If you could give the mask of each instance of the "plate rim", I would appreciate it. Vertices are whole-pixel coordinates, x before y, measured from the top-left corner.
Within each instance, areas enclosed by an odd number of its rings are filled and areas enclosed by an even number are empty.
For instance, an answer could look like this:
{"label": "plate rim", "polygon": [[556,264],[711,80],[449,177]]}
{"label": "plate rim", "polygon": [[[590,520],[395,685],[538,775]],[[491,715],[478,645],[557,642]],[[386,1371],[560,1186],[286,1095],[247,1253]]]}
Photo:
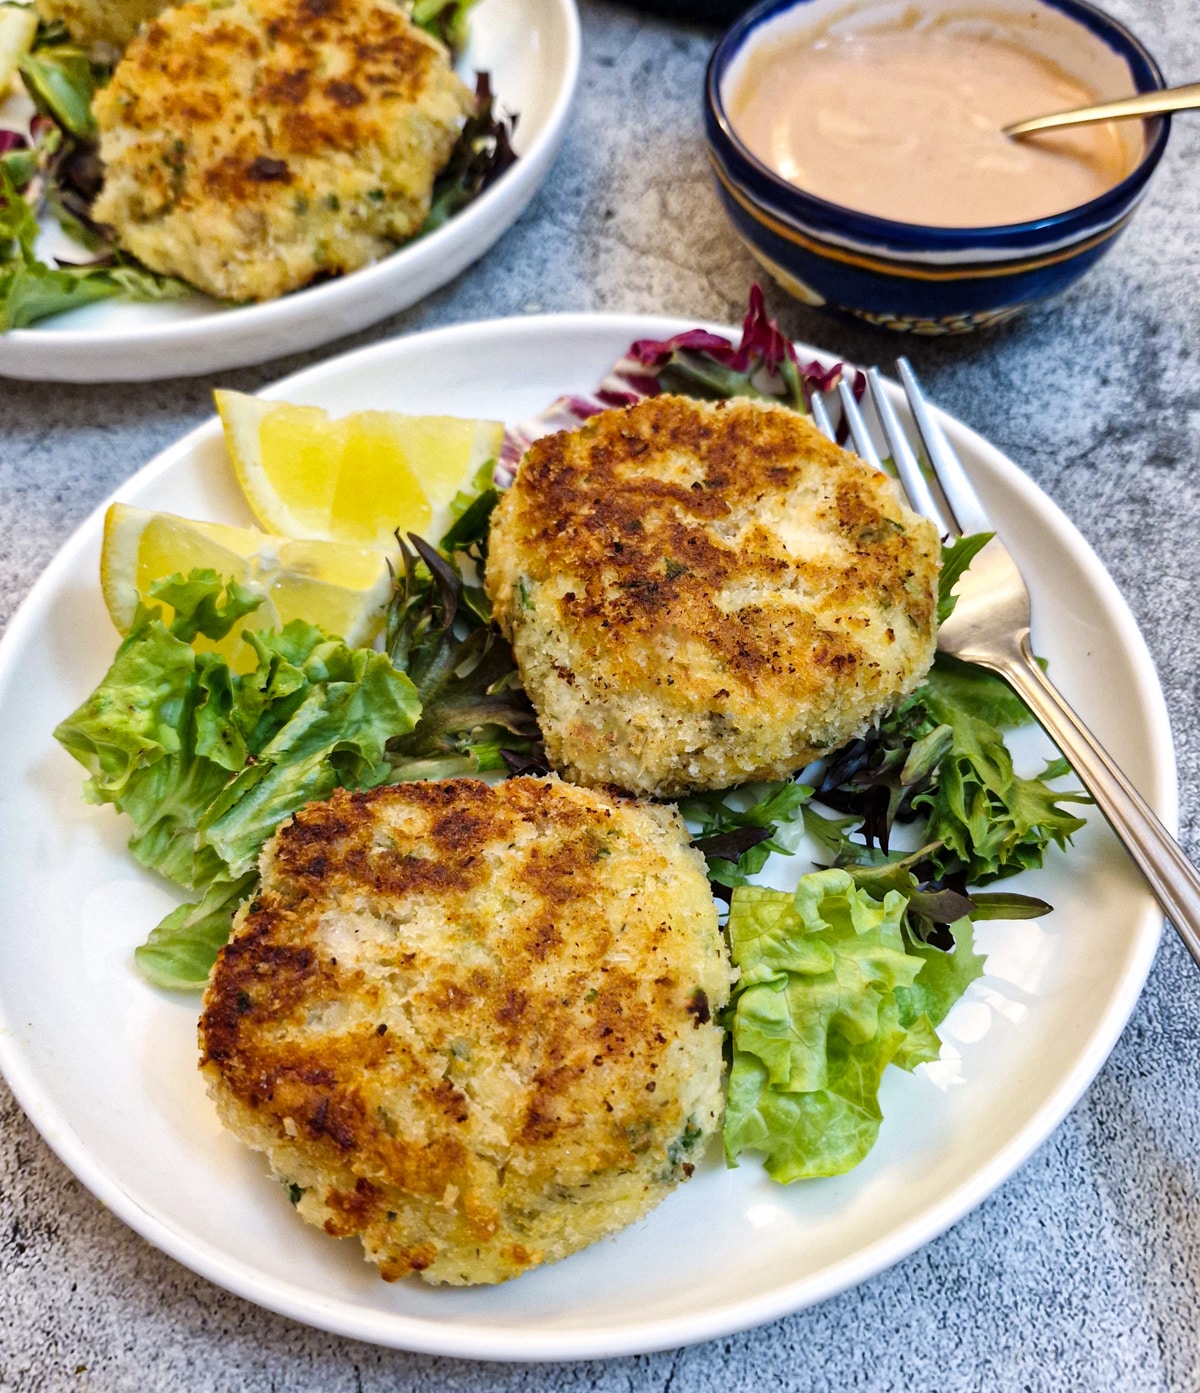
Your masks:
{"label": "plate rim", "polygon": [[[560,68],[547,67],[554,93],[543,124],[530,148],[471,204],[429,235],[409,240],[392,253],[345,276],[266,301],[217,309],[195,318],[140,327],[56,330],[31,326],[0,333],[0,379],[94,383],[157,380],[255,366],[295,352],[311,350],[362,329],[425,298],[487,253],[513,224],[541,186],[565,136],[583,58],[581,24],[576,0],[535,0],[551,8],[564,29],[565,59]],[[354,324],[341,324],[335,316],[338,308],[376,301],[376,287],[420,275],[425,264],[440,261],[455,268],[410,300],[403,300],[371,318],[358,316]],[[84,358],[123,354],[146,356],[169,350],[175,355],[164,369],[151,366],[132,373],[95,373],[83,365]],[[219,353],[220,342],[235,344],[243,333],[257,340],[281,335],[329,318],[336,326],[331,334],[265,348],[260,344],[244,353]],[[208,354],[193,367],[180,367],[177,358],[208,349]],[[37,359],[63,359],[52,375],[37,369]],[[459,265],[454,255],[475,242],[482,246]],[[23,357],[31,360],[35,371],[24,373]]]}
{"label": "plate rim", "polygon": [[[826,1267],[766,1293],[728,1302],[718,1310],[658,1318],[641,1324],[573,1331],[448,1324],[413,1315],[360,1308],[297,1290],[251,1269],[136,1201],[106,1169],[95,1162],[20,1056],[16,1024],[0,1014],[0,1071],[35,1129],[70,1171],[123,1222],[157,1248],[216,1285],[269,1310],[333,1334],[420,1353],[487,1360],[547,1361],[612,1357],[657,1351],[727,1336],[794,1313],[836,1295],[890,1267],[947,1230],[1012,1175],[1060,1123],[1102,1067],[1137,1003],[1161,938],[1164,920],[1147,893],[1142,911],[1130,925],[1130,965],[1072,1068],[1063,1076],[1036,1115],[946,1199]],[[1057,535],[1066,540],[1075,560],[1107,596],[1106,610],[1131,661],[1130,675],[1144,717],[1153,758],[1147,762],[1145,796],[1173,832],[1178,824],[1177,770],[1166,703],[1149,650],[1124,597],[1091,546],[1061,509],[1003,451],[939,408],[940,421],[953,440],[968,444],[1029,504],[1049,518]],[[499,335],[609,333],[615,338],[665,337],[702,322],[692,317],[584,312],[499,318],[459,323],[398,335],[306,367],[261,389],[265,397],[288,395],[332,371],[341,375],[418,338],[424,343]],[[158,478],[221,429],[215,415],[161,451],[95,507],[57,551],[12,616],[0,641],[0,676],[6,673],[25,642],[41,598],[93,543],[108,504]],[[827,351],[801,343],[798,352],[832,360]],[[705,327],[736,336],[737,327],[708,323]]]}

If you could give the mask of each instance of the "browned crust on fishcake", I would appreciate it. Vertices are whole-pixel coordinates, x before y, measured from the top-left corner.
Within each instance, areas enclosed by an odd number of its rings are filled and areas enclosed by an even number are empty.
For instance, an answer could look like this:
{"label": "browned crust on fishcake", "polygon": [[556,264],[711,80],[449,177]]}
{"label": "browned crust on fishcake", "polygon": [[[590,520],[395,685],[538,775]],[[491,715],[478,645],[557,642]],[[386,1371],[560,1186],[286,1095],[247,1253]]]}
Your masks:
{"label": "browned crust on fishcake", "polygon": [[[538,440],[526,454],[492,527],[487,582],[500,623],[511,639],[557,766],[572,777],[662,794],[792,770],[914,685],[932,658],[938,555],[937,534],[902,503],[891,480],[824,439],[806,419],[789,410],[742,401],[708,405],[671,395],[599,415],[578,429]],[[783,720],[788,736],[760,750],[735,735]],[[733,763],[711,760],[713,778],[688,776],[693,754],[728,746]],[[625,733],[638,745],[634,759],[620,745]]]}
{"label": "browned crust on fishcake", "polygon": [[471,95],[451,70],[443,47],[407,20],[400,8],[380,0],[234,0],[223,9],[196,2],[163,12],[134,39],[95,105],[107,174],[96,217],[113,225],[124,243],[156,269],[180,274],[219,296],[265,298],[304,283],[318,272],[351,268],[386,250],[386,240],[412,235],[426,214],[433,178],[448,158]]}
{"label": "browned crust on fishcake", "polygon": [[[709,1077],[708,1131],[719,1107],[720,1033],[696,1004],[721,1005],[728,972],[703,871],[675,814],[546,780],[514,779],[495,787],[471,780],[409,784],[335,796],[299,812],[263,854],[263,883],[214,969],[201,1020],[202,1062],[224,1117],[251,1144],[268,1151],[278,1172],[307,1189],[301,1211],[337,1236],[358,1232],[386,1277],[422,1270],[440,1280],[498,1280],[628,1223],[685,1173],[683,1157],[669,1155],[695,1113],[696,1075]],[[616,1183],[617,1196],[606,1214],[584,1204]]]}
{"label": "browned crust on fishcake", "polygon": [[[248,60],[258,66],[253,92],[263,121],[244,128],[234,151],[195,172],[204,188],[229,202],[257,203],[274,197],[270,184],[293,182],[287,159],[335,150],[350,152],[381,143],[387,134],[383,118],[387,108],[367,100],[370,93],[384,93],[389,102],[416,102],[443,56],[395,8],[340,0],[276,0],[262,7],[261,27],[242,20],[208,23],[200,45],[179,45],[177,30],[188,8],[208,17],[209,5],[194,5],[151,22],[125,55],[102,109],[111,122],[120,103],[121,123],[134,130],[176,129],[185,140],[191,127],[229,119],[228,102],[239,94],[230,73]],[[322,78],[328,48],[343,49],[354,77]],[[357,31],[346,28],[353,16],[362,27]]]}

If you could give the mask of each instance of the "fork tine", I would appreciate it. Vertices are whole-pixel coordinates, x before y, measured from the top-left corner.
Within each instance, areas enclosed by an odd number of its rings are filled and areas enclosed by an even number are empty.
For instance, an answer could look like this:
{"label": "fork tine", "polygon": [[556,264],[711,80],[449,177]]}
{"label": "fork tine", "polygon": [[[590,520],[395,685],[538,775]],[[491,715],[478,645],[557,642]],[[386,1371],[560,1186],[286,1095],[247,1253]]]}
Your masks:
{"label": "fork tine", "polygon": [[881,469],[882,465],[869,430],[851,389],[844,379],[839,379],[837,389],[845,421],[856,452],[864,461],[876,469]]}
{"label": "fork tine", "polygon": [[830,441],[836,441],[836,434],[822,396],[819,392],[814,392],[811,401],[811,409],[814,423],[819,431]]}
{"label": "fork tine", "polygon": [[932,492],[885,391],[877,367],[867,369],[868,388],[898,473],[914,510],[930,519],[943,535],[956,536],[957,529]]}
{"label": "fork tine", "polygon": [[965,534],[992,531],[986,512],[957,455],[932,412],[911,366],[904,356],[895,361],[921,439],[942,491],[958,525],[958,530]]}

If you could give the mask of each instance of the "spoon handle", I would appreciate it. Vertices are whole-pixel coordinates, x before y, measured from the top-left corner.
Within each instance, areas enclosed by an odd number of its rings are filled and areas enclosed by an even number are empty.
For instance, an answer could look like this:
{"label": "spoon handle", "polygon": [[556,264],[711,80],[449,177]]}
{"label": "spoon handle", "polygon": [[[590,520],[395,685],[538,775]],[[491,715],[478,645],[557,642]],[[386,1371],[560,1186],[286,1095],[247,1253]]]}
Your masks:
{"label": "spoon handle", "polygon": [[1011,137],[1018,137],[1045,130],[1066,126],[1090,124],[1112,120],[1139,118],[1200,107],[1200,82],[1186,85],[1150,91],[1131,97],[1028,119],[1003,127],[1003,133]]}

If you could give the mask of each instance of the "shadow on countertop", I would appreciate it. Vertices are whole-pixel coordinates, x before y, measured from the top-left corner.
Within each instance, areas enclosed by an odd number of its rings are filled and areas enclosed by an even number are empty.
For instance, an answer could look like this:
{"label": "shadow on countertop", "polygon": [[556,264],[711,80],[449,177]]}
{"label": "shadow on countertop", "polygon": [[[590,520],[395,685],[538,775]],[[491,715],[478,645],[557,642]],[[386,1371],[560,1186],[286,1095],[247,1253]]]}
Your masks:
{"label": "shadow on countertop", "polygon": [[627,8],[644,10],[663,17],[701,24],[709,24],[723,27],[728,25],[742,13],[751,7],[752,0],[623,0]]}

